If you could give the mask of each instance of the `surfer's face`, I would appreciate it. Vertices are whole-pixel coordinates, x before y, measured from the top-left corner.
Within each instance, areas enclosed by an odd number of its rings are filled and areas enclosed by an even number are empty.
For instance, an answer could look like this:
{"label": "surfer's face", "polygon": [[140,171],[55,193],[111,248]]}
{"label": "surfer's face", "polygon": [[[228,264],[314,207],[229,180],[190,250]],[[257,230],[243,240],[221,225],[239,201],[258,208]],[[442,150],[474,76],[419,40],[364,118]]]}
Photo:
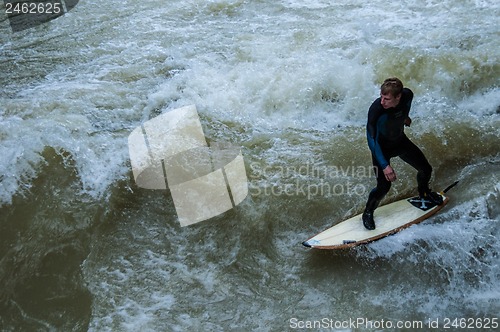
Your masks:
{"label": "surfer's face", "polygon": [[381,104],[384,109],[388,109],[394,107],[396,107],[399,103],[401,96],[401,94],[400,94],[396,97],[389,93],[385,94],[381,94]]}

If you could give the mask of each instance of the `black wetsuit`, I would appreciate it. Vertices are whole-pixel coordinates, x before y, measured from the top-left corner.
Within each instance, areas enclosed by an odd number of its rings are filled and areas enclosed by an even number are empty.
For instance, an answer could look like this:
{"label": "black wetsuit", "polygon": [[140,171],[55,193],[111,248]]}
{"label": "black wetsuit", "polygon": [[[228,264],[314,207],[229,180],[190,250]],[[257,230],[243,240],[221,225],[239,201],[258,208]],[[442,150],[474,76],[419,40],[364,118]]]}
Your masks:
{"label": "black wetsuit", "polygon": [[413,92],[407,88],[403,88],[402,95],[399,103],[395,108],[384,109],[381,104],[381,98],[375,100],[369,109],[367,127],[367,138],[369,147],[372,153],[372,160],[377,180],[377,187],[370,192],[369,198],[365,209],[372,212],[391,188],[391,182],[386,179],[383,171],[390,163],[390,158],[398,156],[417,170],[417,179],[419,194],[429,191],[428,185],[431,177],[432,169],[426,158],[420,149],[408,139],[404,132],[404,126],[409,114],[413,97]]}

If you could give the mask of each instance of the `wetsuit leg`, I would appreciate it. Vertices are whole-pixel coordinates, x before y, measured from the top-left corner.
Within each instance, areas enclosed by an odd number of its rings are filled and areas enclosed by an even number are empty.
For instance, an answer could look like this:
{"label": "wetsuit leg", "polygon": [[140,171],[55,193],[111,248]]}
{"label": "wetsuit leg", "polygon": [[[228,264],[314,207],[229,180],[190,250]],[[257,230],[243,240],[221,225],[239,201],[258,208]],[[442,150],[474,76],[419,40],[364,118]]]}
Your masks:
{"label": "wetsuit leg", "polygon": [[373,155],[372,154],[372,158],[373,168],[376,176],[377,182],[377,186],[370,192],[366,206],[366,210],[372,212],[377,208],[380,202],[385,196],[389,191],[391,187],[391,182],[386,179],[383,171]]}
{"label": "wetsuit leg", "polygon": [[421,195],[425,192],[429,191],[429,183],[431,178],[432,172],[432,168],[422,151],[412,142],[405,136],[405,140],[402,146],[404,152],[399,155],[402,160],[409,164],[417,170],[417,178],[418,190]]}

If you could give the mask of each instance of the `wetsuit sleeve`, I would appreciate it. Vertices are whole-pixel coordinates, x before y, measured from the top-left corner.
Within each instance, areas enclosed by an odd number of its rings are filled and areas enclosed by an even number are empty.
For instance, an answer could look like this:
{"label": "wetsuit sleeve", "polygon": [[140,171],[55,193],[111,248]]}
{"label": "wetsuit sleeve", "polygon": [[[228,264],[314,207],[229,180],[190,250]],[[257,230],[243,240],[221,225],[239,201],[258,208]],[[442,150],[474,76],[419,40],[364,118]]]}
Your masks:
{"label": "wetsuit sleeve", "polygon": [[408,89],[409,88],[404,88],[405,103],[406,117],[407,118],[409,118],[409,113],[411,106],[414,94],[413,94],[412,90]]}
{"label": "wetsuit sleeve", "polygon": [[382,169],[385,169],[389,164],[384,155],[383,154],[381,147],[378,141],[377,124],[380,114],[380,110],[377,106],[377,101],[375,101],[370,108],[368,114],[368,119],[366,128],[368,145],[370,149],[372,154],[375,158]]}

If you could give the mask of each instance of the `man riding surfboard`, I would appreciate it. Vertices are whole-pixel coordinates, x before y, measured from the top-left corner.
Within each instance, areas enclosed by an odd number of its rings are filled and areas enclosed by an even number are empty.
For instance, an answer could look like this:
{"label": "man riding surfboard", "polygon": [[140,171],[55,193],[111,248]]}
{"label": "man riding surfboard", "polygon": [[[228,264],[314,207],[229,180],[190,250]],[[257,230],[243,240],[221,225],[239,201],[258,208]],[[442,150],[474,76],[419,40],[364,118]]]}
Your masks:
{"label": "man riding surfboard", "polygon": [[362,218],[364,226],[369,230],[375,230],[375,223],[373,217],[374,210],[378,207],[379,203],[388,192],[392,183],[397,179],[396,174],[390,163],[390,158],[398,156],[417,170],[417,177],[418,191],[421,198],[431,201],[438,205],[443,203],[442,196],[430,190],[429,183],[433,169],[422,152],[413,142],[408,139],[404,132],[404,126],[410,126],[411,122],[409,114],[413,97],[413,93],[410,89],[403,87],[403,83],[396,77],[386,79],[381,86],[380,97],[375,100],[369,108],[367,126],[367,138],[372,157],[372,161],[378,185],[370,192]]}

